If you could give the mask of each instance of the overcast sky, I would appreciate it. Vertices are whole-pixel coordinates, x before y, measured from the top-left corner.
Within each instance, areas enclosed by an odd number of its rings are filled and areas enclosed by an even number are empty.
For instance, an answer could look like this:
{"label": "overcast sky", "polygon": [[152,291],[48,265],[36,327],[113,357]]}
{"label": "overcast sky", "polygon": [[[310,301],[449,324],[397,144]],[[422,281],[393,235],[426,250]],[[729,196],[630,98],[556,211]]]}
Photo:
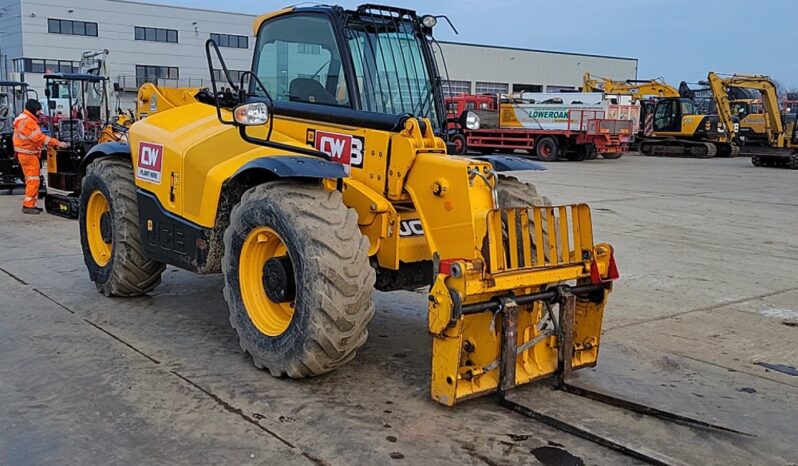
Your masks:
{"label": "overcast sky", "polygon": [[[725,0],[721,1],[671,0],[554,0],[383,0],[378,2],[417,9],[419,13],[447,14],[461,33],[457,37],[444,25],[439,25],[436,35],[438,39],[559,51],[576,52],[639,58],[639,78],[663,77],[675,86],[681,81],[695,82],[706,77],[707,72],[766,74],[791,87],[798,86],[798,0]],[[230,11],[258,14],[281,8],[291,2],[243,0],[221,2],[217,0],[158,0],[153,2],[219,10],[221,5]],[[339,0],[329,2],[352,8],[363,2]]]}

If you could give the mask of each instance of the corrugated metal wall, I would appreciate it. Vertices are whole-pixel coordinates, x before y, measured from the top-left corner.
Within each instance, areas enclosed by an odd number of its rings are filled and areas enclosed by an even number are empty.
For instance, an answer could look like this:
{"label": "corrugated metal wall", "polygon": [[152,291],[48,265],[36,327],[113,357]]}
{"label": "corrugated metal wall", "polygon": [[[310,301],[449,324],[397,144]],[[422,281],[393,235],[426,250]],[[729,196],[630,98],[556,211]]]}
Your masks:
{"label": "corrugated metal wall", "polygon": [[[453,81],[467,81],[471,83],[472,91],[476,91],[477,83],[494,84],[505,84],[511,92],[514,85],[528,85],[547,86],[551,90],[562,87],[581,88],[583,75],[586,71],[599,76],[622,80],[636,78],[638,59],[608,57],[516,49],[445,42],[441,44],[448,68],[449,79]],[[445,75],[439,52],[436,48],[441,74]],[[480,88],[493,87],[484,85]]]}

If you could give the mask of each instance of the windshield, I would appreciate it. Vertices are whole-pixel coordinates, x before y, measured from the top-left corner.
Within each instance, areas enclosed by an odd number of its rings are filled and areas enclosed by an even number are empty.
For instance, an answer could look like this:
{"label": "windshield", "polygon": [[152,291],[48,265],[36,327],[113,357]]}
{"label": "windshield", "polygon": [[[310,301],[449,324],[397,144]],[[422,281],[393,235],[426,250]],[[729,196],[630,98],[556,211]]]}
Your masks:
{"label": "windshield", "polygon": [[439,128],[437,105],[433,87],[435,82],[430,75],[423,51],[426,45],[424,37],[417,35],[411,20],[402,20],[388,12],[378,11],[376,15],[367,14],[355,17],[350,21],[345,32],[354,66],[362,109],[367,111],[390,114],[407,114],[430,119],[435,130]]}

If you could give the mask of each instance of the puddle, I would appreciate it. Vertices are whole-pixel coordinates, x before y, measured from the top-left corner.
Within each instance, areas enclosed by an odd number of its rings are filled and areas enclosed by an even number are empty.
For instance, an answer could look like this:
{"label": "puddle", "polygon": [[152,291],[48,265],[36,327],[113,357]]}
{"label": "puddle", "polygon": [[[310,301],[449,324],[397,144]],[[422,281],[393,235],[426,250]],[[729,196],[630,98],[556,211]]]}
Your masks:
{"label": "puddle", "polygon": [[755,364],[765,368],[771,370],[783,373],[792,376],[798,376],[798,369],[792,366],[788,366],[784,364],[779,364],[761,363],[755,363]]}
{"label": "puddle", "polygon": [[780,308],[766,308],[756,311],[761,314],[768,317],[781,319],[788,320],[798,320],[798,311],[796,310]]}
{"label": "puddle", "polygon": [[547,466],[585,466],[584,461],[578,457],[561,448],[547,446],[532,449],[531,452],[539,462]]}

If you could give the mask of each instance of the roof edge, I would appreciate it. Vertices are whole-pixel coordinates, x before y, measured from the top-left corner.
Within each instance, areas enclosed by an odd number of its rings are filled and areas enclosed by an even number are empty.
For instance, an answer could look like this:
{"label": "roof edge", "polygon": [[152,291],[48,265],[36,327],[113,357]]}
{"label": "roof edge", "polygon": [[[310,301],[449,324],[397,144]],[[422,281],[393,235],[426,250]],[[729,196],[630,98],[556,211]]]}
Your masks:
{"label": "roof edge", "polygon": [[639,62],[639,58],[623,57],[607,55],[569,52],[535,49],[519,47],[497,45],[483,44],[479,44],[467,42],[449,41],[438,41],[439,43],[444,44],[467,46],[485,48],[489,48],[530,52],[554,54],[563,55],[582,56],[586,57],[603,58]]}

